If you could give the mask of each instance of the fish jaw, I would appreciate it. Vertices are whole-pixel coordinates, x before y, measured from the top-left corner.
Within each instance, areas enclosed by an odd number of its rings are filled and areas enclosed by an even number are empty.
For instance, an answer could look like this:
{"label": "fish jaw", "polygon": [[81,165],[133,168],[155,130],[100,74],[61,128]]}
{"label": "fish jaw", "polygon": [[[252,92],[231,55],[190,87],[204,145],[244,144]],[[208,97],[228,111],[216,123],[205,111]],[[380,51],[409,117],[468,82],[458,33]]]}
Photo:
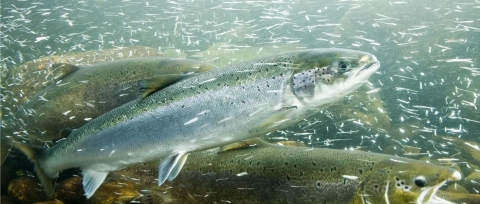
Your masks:
{"label": "fish jaw", "polygon": [[444,199],[437,196],[437,193],[440,187],[441,187],[448,181],[457,181],[461,179],[462,177],[460,172],[455,170],[454,170],[451,176],[448,180],[445,180],[434,186],[425,188],[421,190],[421,192],[416,201],[417,204],[454,204],[454,203]]}

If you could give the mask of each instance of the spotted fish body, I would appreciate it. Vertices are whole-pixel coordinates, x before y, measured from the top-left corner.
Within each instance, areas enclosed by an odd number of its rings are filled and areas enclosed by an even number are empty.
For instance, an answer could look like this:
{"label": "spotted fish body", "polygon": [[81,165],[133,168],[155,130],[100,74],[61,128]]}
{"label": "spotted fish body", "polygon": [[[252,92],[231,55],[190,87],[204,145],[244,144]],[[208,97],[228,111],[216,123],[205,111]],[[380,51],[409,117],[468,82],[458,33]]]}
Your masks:
{"label": "spotted fish body", "polygon": [[12,118],[6,121],[2,136],[17,140],[25,140],[30,143],[39,144],[62,138],[60,132],[67,128],[78,128],[100,115],[135,99],[141,98],[142,95],[139,91],[138,80],[153,77],[158,75],[196,73],[208,71],[217,68],[213,65],[194,60],[158,57],[143,57],[107,62],[89,66],[77,66],[69,64],[54,64],[58,69],[63,70],[63,77],[58,77],[54,84],[48,86],[41,90],[35,95],[14,114]]}
{"label": "spotted fish body", "polygon": [[[436,191],[447,181],[459,180],[461,176],[459,172],[450,168],[415,160],[390,155],[357,151],[301,147],[281,146],[267,143],[258,139],[253,139],[242,144],[245,148],[222,151],[216,149],[193,153],[189,157],[181,172],[174,181],[166,183],[166,187],[158,190],[162,201],[158,203],[233,203],[257,204],[278,203],[307,204],[321,203],[354,204],[370,203],[374,204],[437,203],[451,203],[436,196]],[[144,189],[155,189],[156,163],[153,162],[132,167],[113,173],[113,178],[127,179],[144,185]]]}
{"label": "spotted fish body", "polygon": [[[130,102],[99,117],[73,132],[70,136],[53,147],[31,158],[37,164],[37,172],[43,182],[48,181],[43,175],[53,178],[63,169],[78,167],[82,169],[84,177],[84,188],[87,198],[91,196],[103,181],[108,173],[135,164],[158,159],[163,159],[159,167],[158,184],[162,184],[167,180],[173,180],[180,171],[187,158],[188,153],[215,147],[261,135],[271,131],[287,127],[313,114],[355,90],[365,82],[379,67],[379,63],[373,55],[364,52],[341,49],[311,49],[281,54],[254,60],[200,74],[175,83],[145,98]],[[328,75],[332,77],[330,81],[324,82],[317,80],[313,83],[317,86],[297,87],[294,78],[309,70],[313,70],[325,68],[325,73],[316,74],[320,77]],[[146,88],[150,83],[141,82]],[[349,65],[340,67],[341,62]]]}

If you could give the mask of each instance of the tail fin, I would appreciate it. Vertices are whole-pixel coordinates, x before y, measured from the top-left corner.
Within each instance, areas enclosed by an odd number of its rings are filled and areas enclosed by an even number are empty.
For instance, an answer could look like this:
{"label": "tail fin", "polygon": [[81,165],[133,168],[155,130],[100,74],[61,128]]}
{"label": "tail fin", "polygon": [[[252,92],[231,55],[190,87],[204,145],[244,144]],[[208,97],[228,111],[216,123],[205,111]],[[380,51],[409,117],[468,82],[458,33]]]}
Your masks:
{"label": "tail fin", "polygon": [[54,187],[52,181],[52,179],[47,176],[44,171],[39,164],[39,161],[37,157],[38,156],[38,152],[34,149],[31,147],[27,145],[22,143],[14,142],[13,145],[16,148],[26,155],[30,161],[34,164],[36,174],[42,185],[47,196],[49,196],[53,195]]}

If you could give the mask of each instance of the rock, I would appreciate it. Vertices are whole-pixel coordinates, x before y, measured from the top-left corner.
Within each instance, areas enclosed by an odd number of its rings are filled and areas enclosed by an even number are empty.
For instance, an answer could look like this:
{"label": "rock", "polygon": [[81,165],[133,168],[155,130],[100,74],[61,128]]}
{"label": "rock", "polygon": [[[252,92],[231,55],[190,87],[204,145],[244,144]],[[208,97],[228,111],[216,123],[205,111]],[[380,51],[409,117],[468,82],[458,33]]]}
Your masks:
{"label": "rock", "polygon": [[67,179],[66,179],[61,182],[57,184],[53,197],[56,199],[64,201],[65,203],[74,204],[81,204],[86,202],[86,197],[85,197],[83,188],[82,183],[82,178],[80,177],[72,177]]}
{"label": "rock", "polygon": [[43,193],[42,188],[38,183],[36,179],[31,177],[24,176],[15,179],[11,181],[8,187],[8,194],[14,198],[14,200],[18,202],[24,204],[22,203],[28,204],[36,202],[44,201],[46,197],[44,191]]}
{"label": "rock", "polygon": [[8,196],[4,196],[2,195],[0,199],[0,204],[14,204],[14,199]]}
{"label": "rock", "polygon": [[119,182],[115,181],[113,182],[107,182],[102,184],[99,188],[88,201],[89,203],[96,204],[124,203],[131,202],[136,198],[140,196],[139,190],[135,184],[130,182]]}
{"label": "rock", "polygon": [[63,204],[65,203],[59,200],[54,200],[52,201],[39,202],[33,203],[36,204]]}

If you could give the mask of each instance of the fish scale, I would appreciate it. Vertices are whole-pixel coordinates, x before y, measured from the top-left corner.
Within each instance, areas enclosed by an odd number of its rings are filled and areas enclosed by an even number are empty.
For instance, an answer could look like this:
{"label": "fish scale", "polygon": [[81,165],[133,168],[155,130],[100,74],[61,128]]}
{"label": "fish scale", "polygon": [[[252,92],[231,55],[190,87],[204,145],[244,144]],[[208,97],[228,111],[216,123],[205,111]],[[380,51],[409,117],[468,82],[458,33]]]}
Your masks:
{"label": "fish scale", "polygon": [[[261,135],[276,130],[288,127],[341,99],[362,85],[380,66],[375,56],[365,52],[334,48],[303,50],[252,60],[192,76],[180,78],[176,76],[162,76],[155,81],[143,79],[140,83],[143,89],[150,91],[153,85],[167,82],[172,84],[156,92],[148,92],[145,98],[135,100],[104,114],[71,133],[68,137],[51,148],[36,154],[23,145],[17,144],[18,148],[25,152],[36,165],[37,173],[47,193],[51,193],[49,182],[63,169],[79,167],[84,175],[84,188],[87,198],[91,197],[109,173],[132,165],[157,159],[162,159],[159,168],[158,184],[162,185],[166,180],[172,180],[177,176],[186,160],[189,153],[215,147]],[[293,85],[293,76],[304,71],[313,70],[318,67],[330,67],[332,78],[326,81],[316,80],[314,90],[310,95],[298,94]],[[342,71],[337,65],[347,60],[352,66]]]}

